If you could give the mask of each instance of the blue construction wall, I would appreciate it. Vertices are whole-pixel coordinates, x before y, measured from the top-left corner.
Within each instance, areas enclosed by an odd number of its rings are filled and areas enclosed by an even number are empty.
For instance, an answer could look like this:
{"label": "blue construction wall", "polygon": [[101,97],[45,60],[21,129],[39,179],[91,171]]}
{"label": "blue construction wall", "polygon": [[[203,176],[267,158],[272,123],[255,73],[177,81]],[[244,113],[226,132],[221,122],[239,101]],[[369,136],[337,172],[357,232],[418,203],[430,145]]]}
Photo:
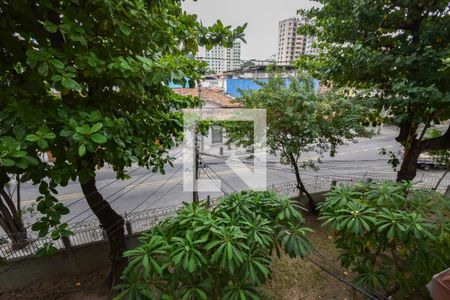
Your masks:
{"label": "blue construction wall", "polygon": [[[251,90],[257,90],[261,89],[261,86],[256,83],[255,80],[251,79],[237,79],[227,78],[226,81],[226,94],[228,94],[232,96],[237,97],[241,96],[239,90],[244,90],[242,91]],[[314,80],[314,86],[317,92],[317,90],[319,85],[319,81],[318,80]],[[286,87],[290,84],[291,80],[289,79],[284,79]],[[258,79],[259,82],[266,82],[269,80],[267,79]]]}

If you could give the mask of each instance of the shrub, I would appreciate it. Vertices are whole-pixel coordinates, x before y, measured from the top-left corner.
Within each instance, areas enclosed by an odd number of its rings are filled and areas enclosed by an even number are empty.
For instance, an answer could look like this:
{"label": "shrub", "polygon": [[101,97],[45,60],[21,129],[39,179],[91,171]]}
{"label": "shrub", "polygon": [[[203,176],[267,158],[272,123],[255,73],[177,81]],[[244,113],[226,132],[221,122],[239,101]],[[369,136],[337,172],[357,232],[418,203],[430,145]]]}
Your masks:
{"label": "shrub", "polygon": [[448,267],[450,262],[450,254],[448,250],[450,245],[450,224],[448,217],[450,200],[433,191],[414,190],[411,183],[384,182],[380,184],[370,183],[362,183],[355,186],[338,185],[333,190],[326,194],[326,200],[320,205],[321,219],[325,221],[323,225],[334,229],[336,236],[336,246],[344,251],[339,259],[344,267],[352,267],[357,273],[356,281],[384,291],[388,295],[396,294],[405,297],[414,293],[426,294],[425,284],[431,279],[432,275]]}
{"label": "shrub", "polygon": [[116,287],[122,291],[117,298],[134,299],[138,298],[151,299],[259,299],[257,287],[264,283],[270,276],[271,257],[274,250],[279,254],[283,251],[292,257],[307,255],[310,244],[305,236],[310,229],[302,226],[304,221],[294,204],[287,198],[279,197],[270,192],[242,192],[229,195],[220,199],[215,208],[209,209],[204,201],[198,204],[185,204],[175,217],[170,218],[156,226],[140,237],[141,245],[135,249],[127,251],[125,255],[129,258],[129,264],[123,275],[124,283]]}

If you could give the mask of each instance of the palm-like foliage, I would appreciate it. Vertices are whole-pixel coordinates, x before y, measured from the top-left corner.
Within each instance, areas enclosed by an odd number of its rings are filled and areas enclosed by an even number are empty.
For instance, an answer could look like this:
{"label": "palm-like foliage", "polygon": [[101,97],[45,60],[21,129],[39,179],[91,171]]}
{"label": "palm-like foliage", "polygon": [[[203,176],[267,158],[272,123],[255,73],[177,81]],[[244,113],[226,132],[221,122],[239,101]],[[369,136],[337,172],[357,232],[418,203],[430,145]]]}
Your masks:
{"label": "palm-like foliage", "polygon": [[371,285],[375,288],[383,289],[389,294],[396,292],[400,295],[409,295],[418,291],[424,292],[425,284],[431,279],[432,275],[448,267],[450,260],[448,249],[450,241],[450,224],[446,217],[449,211],[450,200],[439,194],[430,191],[414,190],[412,184],[408,182],[399,183],[391,182],[377,183],[362,183],[355,186],[347,186],[339,185],[327,194],[326,201],[320,204],[321,215],[324,225],[333,229],[337,237],[336,245],[344,251],[341,257],[341,263],[347,267],[352,267],[358,274],[356,280],[362,283]]}
{"label": "palm-like foliage", "polygon": [[281,198],[270,192],[242,192],[227,196],[219,200],[216,207],[210,211],[205,203],[187,204],[179,211],[178,215],[161,223],[140,238],[142,245],[125,253],[131,260],[123,276],[125,283],[119,286],[122,291],[118,298],[126,299],[259,299],[257,287],[265,282],[270,276],[271,256],[275,249],[278,254],[283,250],[291,256],[306,256],[310,245],[305,235],[312,230],[303,226],[304,220],[291,201],[287,198]]}

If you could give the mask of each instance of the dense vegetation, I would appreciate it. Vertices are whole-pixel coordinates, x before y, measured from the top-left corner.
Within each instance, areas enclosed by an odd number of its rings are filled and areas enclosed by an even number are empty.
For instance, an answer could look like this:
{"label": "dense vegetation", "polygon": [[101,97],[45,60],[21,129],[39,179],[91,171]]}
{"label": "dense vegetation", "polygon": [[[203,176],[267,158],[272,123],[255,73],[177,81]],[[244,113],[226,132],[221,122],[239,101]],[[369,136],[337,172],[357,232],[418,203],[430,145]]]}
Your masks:
{"label": "dense vegetation", "polygon": [[[338,146],[355,141],[358,137],[370,135],[364,124],[366,108],[346,95],[340,90],[331,89],[321,92],[317,92],[318,84],[310,76],[303,74],[291,77],[288,85],[281,75],[282,70],[275,70],[270,76],[267,82],[258,82],[260,89],[256,90],[243,91],[243,95],[237,100],[249,109],[265,109],[267,126],[267,148],[270,153],[279,157],[281,163],[291,165],[294,171],[298,190],[307,196],[310,211],[316,212],[314,201],[304,185],[300,172],[301,168],[308,168],[317,169],[316,161],[303,159],[306,152],[315,152],[320,156],[329,151],[333,157]],[[252,150],[253,144],[253,124],[240,124],[228,126],[227,135],[229,142],[233,142]]]}
{"label": "dense vegetation", "polygon": [[[33,227],[42,237],[51,232],[54,239],[70,235],[66,225],[60,226],[61,216],[70,212],[56,199],[57,187],[66,185],[72,180],[78,180],[88,204],[106,232],[110,243],[113,279],[117,281],[127,263],[122,254],[125,249],[123,218],[113,210],[96,187],[96,170],[107,164],[111,165],[119,179],[127,179],[126,168],[134,164],[163,172],[164,167],[172,160],[168,152],[181,138],[182,126],[182,108],[200,106],[200,100],[174,94],[168,86],[171,82],[193,86],[204,72],[205,64],[192,58],[202,45],[209,49],[214,45],[231,46],[234,39],[242,37],[245,26],[233,30],[219,21],[208,27],[201,24],[196,15],[186,13],[181,6],[182,1],[164,0],[151,1],[137,0],[116,1],[112,0],[79,1],[65,0],[20,1],[0,1],[0,104],[0,191],[9,182],[9,174],[21,174],[23,181],[31,180],[38,185],[41,196],[37,198],[37,208],[41,217]],[[20,224],[11,221],[9,227],[5,226],[2,217],[21,218],[10,205],[10,211],[2,210],[0,225],[9,233],[20,230]],[[51,151],[55,159],[53,165],[42,161],[40,154]],[[7,205],[13,204],[10,198],[1,196]],[[0,199],[1,208],[5,207]]]}
{"label": "dense vegetation", "polygon": [[303,226],[303,219],[293,203],[287,198],[279,197],[270,192],[240,192],[220,198],[214,208],[209,209],[206,202],[186,204],[177,215],[161,223],[139,238],[142,245],[125,253],[130,262],[124,273],[124,284],[117,287],[123,290],[117,298],[132,299],[145,298],[160,299],[259,299],[257,287],[264,283],[270,275],[270,264],[273,251],[279,253],[283,251],[292,257],[297,256],[302,257],[309,252],[309,242],[305,235],[312,230]]}
{"label": "dense vegetation", "polygon": [[367,284],[390,295],[396,294],[407,298],[411,295],[418,294],[427,295],[425,285],[430,281],[433,275],[447,268],[450,263],[450,223],[448,219],[450,207],[450,199],[431,191],[415,190],[410,183],[402,183],[384,182],[380,184],[370,183],[362,183],[355,186],[339,185],[327,194],[326,201],[320,204],[321,215],[324,225],[334,230],[336,237],[336,246],[344,251],[340,258],[342,265],[352,268],[358,274],[356,280],[363,284]]}
{"label": "dense vegetation", "polygon": [[419,155],[424,152],[450,148],[450,126],[445,126],[446,130],[437,137],[427,138],[425,134],[428,128],[450,118],[450,17],[447,0],[426,1],[422,0],[401,0],[397,1],[385,0],[314,0],[320,4],[309,10],[301,10],[302,14],[312,19],[313,23],[304,27],[302,31],[316,36],[320,55],[302,59],[301,67],[307,67],[315,77],[325,82],[330,81],[334,86],[345,87],[353,91],[354,96],[364,101],[367,107],[380,111],[388,109],[391,122],[399,126],[401,131],[396,140],[404,146],[404,155],[398,175],[398,180],[411,180],[415,177]]}

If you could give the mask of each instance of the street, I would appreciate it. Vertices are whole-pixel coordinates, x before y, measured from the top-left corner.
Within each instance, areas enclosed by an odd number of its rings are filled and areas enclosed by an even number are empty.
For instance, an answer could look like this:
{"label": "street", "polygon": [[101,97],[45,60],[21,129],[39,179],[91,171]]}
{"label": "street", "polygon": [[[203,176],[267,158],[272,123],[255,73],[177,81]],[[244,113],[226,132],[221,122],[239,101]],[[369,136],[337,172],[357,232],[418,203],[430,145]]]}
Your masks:
{"label": "street", "polygon": [[[101,193],[109,202],[115,211],[122,214],[153,208],[157,208],[179,204],[181,201],[192,201],[192,192],[183,192],[183,182],[182,175],[183,160],[181,156],[174,161],[174,167],[167,167],[165,176],[143,168],[133,167],[128,170],[131,178],[127,180],[116,180],[114,171],[109,166],[97,171],[97,186]],[[310,176],[335,174],[346,175],[359,175],[368,172],[374,173],[393,174],[393,170],[387,162],[387,158],[379,155],[381,147],[396,152],[402,148],[394,139],[397,133],[395,127],[385,127],[381,135],[377,135],[370,139],[360,139],[358,143],[341,146],[334,157],[323,156],[317,173],[312,170],[302,170],[302,176],[305,181]],[[63,222],[74,223],[95,218],[85,199],[77,182],[71,182],[68,186],[59,189],[58,199],[70,209],[70,213],[63,217]],[[245,189],[246,185],[224,162],[222,158],[203,156],[202,160],[208,165],[200,171],[201,178],[215,177],[218,175],[222,181],[222,189],[226,192]],[[267,185],[277,184],[294,181],[295,177],[289,166],[279,164],[277,158],[273,156],[268,156],[267,171]],[[38,214],[30,212],[35,202],[35,198],[39,195],[37,187],[30,184],[23,184],[21,189],[23,205],[27,209],[24,218],[27,225],[31,224]],[[425,171],[419,170],[417,177],[424,176],[438,178],[443,172],[438,170]],[[200,193],[200,198],[204,199],[208,196],[215,197],[220,196],[224,192],[213,192],[209,193]],[[317,160],[317,153],[308,153],[304,155],[303,160],[312,159]],[[449,184],[448,180],[442,184]]]}

